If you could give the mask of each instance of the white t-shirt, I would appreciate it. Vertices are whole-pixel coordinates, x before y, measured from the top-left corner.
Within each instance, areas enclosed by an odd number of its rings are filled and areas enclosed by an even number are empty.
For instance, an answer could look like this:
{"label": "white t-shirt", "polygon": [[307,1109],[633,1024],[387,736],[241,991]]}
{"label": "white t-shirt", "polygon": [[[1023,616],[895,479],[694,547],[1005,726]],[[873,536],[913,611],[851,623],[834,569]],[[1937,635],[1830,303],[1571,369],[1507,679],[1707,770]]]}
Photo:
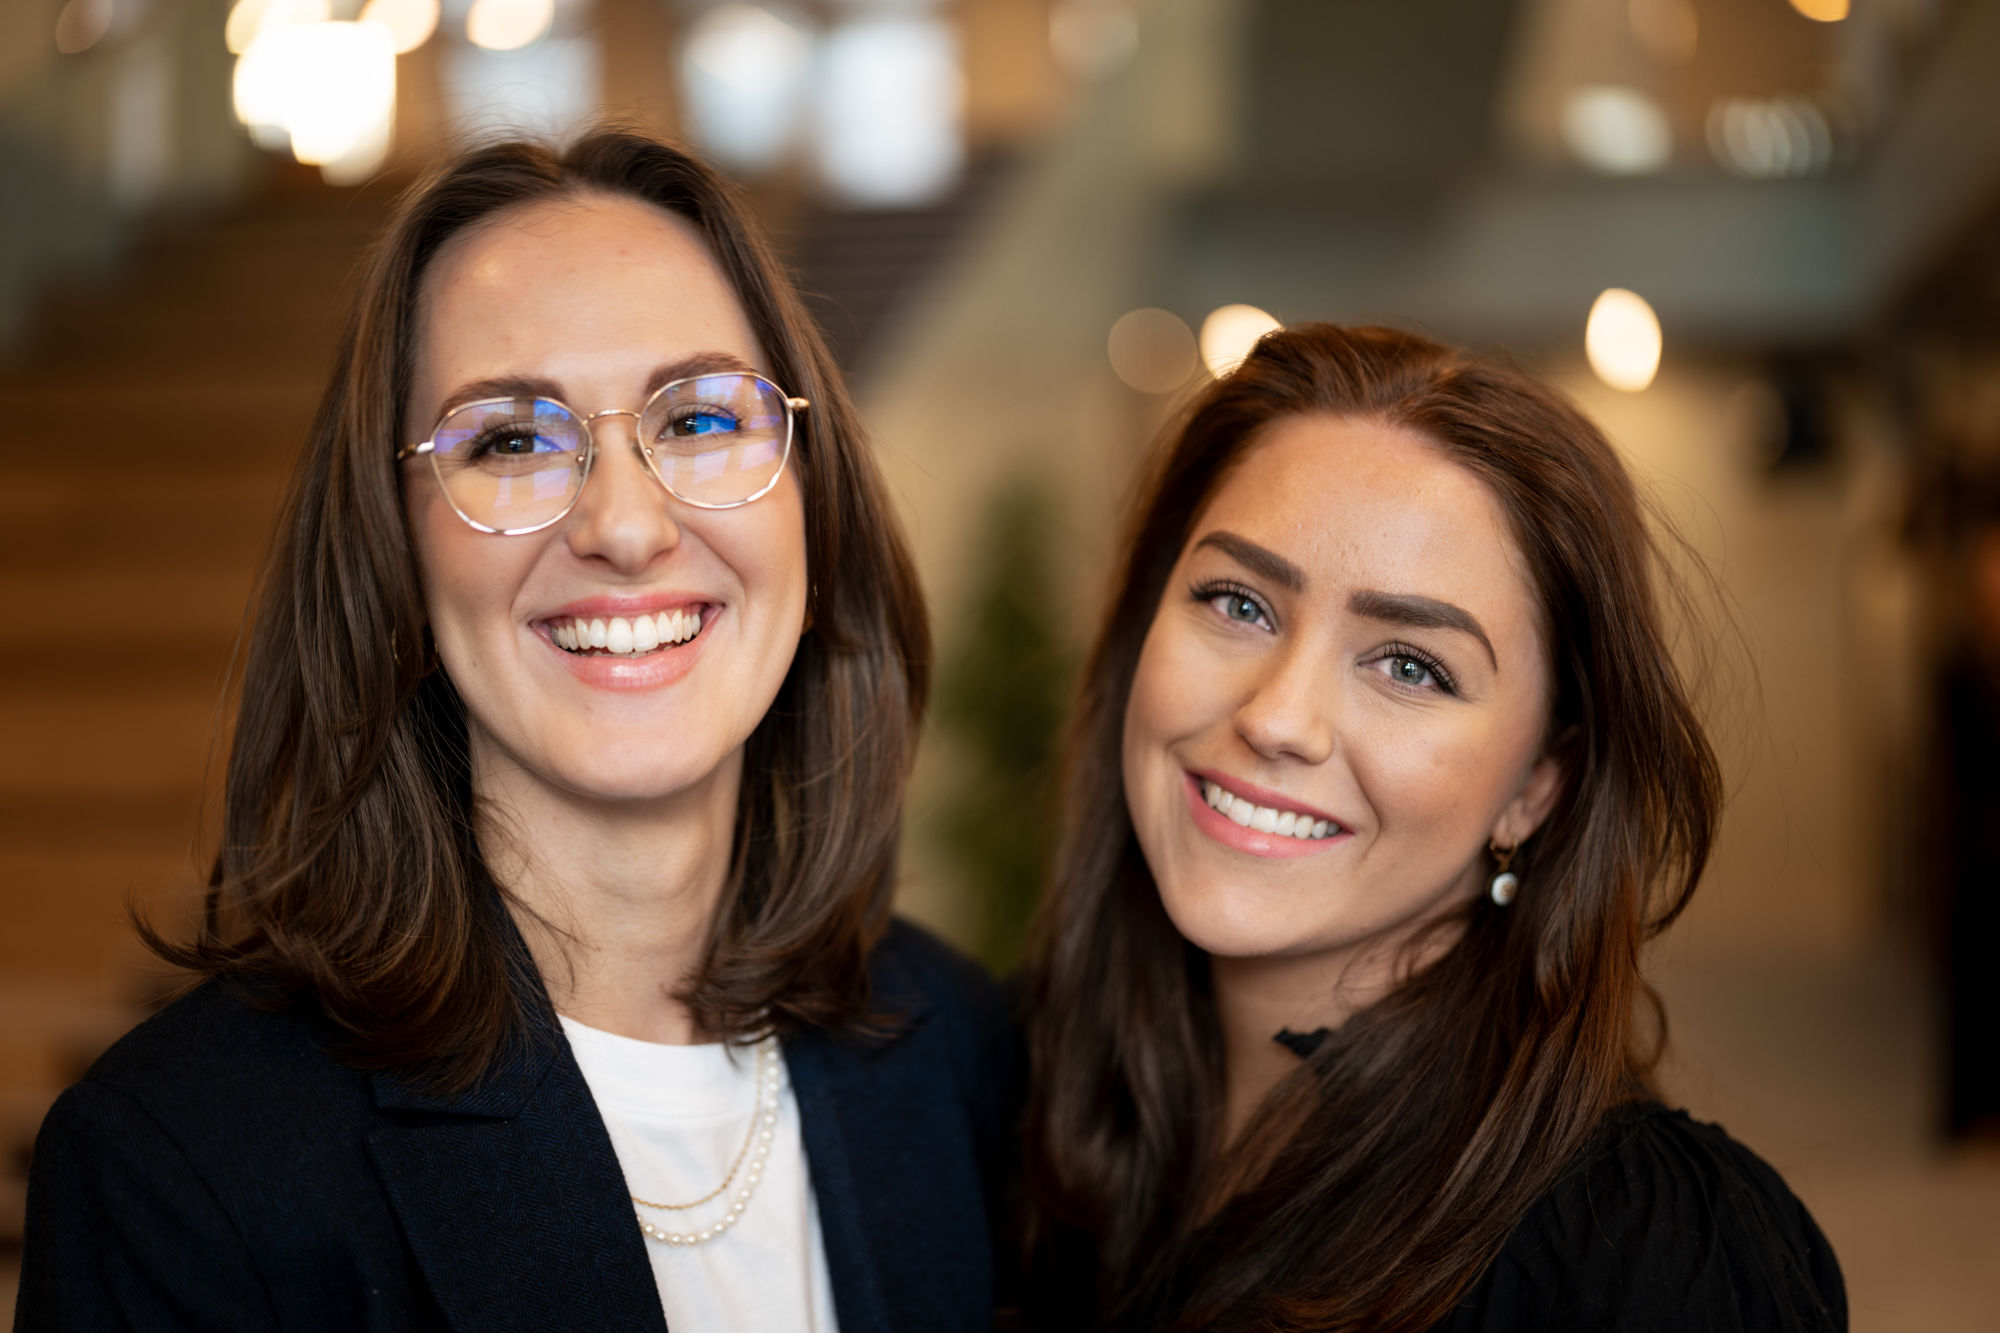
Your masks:
{"label": "white t-shirt", "polygon": [[[630,1193],[649,1200],[678,1203],[701,1198],[721,1184],[741,1149],[755,1113],[757,1066],[755,1051],[720,1045],[666,1046],[611,1034],[562,1017],[561,1024],[605,1124]],[[669,1327],[680,1333],[767,1332],[836,1333],[836,1320],[819,1219],[801,1140],[800,1113],[787,1076],[782,1082],[774,1141],[760,1181],[734,1228],[705,1244],[677,1247],[649,1238],[645,1242]],[[710,1203],[680,1213],[634,1207],[634,1229],[640,1216],[678,1232],[698,1231],[725,1214],[734,1187]]]}

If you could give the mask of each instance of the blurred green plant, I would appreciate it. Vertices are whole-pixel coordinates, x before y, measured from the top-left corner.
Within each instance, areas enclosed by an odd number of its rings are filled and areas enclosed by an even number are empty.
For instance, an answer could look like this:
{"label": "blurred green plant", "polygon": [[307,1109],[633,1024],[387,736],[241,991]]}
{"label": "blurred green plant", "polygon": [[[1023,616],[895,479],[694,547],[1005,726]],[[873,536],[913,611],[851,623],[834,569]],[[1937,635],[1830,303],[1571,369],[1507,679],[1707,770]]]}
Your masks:
{"label": "blurred green plant", "polygon": [[1052,810],[1055,749],[1074,666],[1063,599],[1050,564],[1056,512],[1048,492],[1019,477],[993,494],[983,519],[971,600],[955,650],[941,666],[936,721],[956,750],[960,779],[938,813],[938,840],[957,872],[956,888],[978,900],[978,954],[998,975],[1017,967],[1039,891]]}

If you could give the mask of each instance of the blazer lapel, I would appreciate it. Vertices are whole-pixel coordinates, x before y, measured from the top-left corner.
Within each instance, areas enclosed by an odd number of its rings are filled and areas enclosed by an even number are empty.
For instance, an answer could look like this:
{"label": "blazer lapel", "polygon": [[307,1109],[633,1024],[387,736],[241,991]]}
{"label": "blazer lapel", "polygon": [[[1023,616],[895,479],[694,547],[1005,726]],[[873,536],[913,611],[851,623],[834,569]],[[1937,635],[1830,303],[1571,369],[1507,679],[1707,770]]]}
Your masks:
{"label": "blazer lapel", "polygon": [[992,1318],[990,1252],[977,1159],[944,1059],[926,1048],[920,1028],[926,1013],[924,997],[893,955],[877,954],[873,994],[900,1022],[886,1037],[837,1039],[813,1030],[786,1039],[787,1066],[801,1113],[802,1135],[818,1209],[841,1333],[883,1333],[990,1328]]}
{"label": "blazer lapel", "polygon": [[375,1076],[376,1101],[390,1123],[368,1135],[368,1149],[416,1259],[450,1327],[460,1333],[545,1333],[549,1330],[617,1328],[665,1333],[665,1323],[644,1242],[632,1216],[613,1148],[573,1057],[558,1031],[522,1041],[478,1087],[458,1097],[435,1097],[391,1074]]}

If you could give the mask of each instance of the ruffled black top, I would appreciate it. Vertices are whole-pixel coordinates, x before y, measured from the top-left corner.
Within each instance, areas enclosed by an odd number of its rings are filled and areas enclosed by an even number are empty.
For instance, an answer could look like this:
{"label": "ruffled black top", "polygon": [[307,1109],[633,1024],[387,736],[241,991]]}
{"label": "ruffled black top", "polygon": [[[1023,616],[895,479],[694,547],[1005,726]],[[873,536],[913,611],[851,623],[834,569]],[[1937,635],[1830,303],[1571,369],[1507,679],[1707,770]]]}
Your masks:
{"label": "ruffled black top", "polygon": [[1491,1266],[1437,1333],[1514,1333],[1525,1330],[1617,1330],[1621,1333],[1766,1333],[1847,1329],[1844,1283],[1830,1246],[1805,1208],[1771,1167],[1718,1127],[1645,1101],[1614,1113],[1589,1153],[1525,1215]]}

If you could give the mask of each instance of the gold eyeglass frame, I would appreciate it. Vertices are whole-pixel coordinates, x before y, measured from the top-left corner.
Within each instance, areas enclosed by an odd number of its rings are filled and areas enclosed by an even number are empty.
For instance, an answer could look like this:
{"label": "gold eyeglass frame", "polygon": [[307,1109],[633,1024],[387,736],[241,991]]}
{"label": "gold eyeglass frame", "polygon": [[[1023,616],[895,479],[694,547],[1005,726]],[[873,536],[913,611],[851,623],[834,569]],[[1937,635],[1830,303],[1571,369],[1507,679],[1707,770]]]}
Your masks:
{"label": "gold eyeglass frame", "polygon": [[[767,495],[782,478],[789,463],[798,414],[811,407],[808,398],[787,396],[773,381],[749,371],[714,371],[669,381],[650,395],[639,410],[605,409],[585,416],[559,398],[536,394],[536,401],[546,401],[560,407],[579,423],[583,437],[581,475],[574,493],[558,514],[532,526],[517,528],[495,528],[470,517],[458,504],[438,467],[435,448],[435,434],[450,418],[470,409],[511,404],[521,401],[518,396],[479,399],[456,405],[439,418],[430,438],[400,448],[393,457],[398,463],[421,455],[429,457],[432,472],[447,503],[461,520],[479,532],[503,536],[528,535],[560,523],[572,512],[590,478],[598,448],[591,424],[607,417],[630,417],[634,424],[633,450],[645,469],[669,495],[687,505],[706,510],[725,510],[743,507]],[[769,481],[745,499],[719,504],[695,500],[680,494],[659,474],[652,446],[643,439],[639,427],[647,411],[674,388],[696,381],[726,376],[753,380],[769,389],[785,407],[785,437],[778,467]]]}

